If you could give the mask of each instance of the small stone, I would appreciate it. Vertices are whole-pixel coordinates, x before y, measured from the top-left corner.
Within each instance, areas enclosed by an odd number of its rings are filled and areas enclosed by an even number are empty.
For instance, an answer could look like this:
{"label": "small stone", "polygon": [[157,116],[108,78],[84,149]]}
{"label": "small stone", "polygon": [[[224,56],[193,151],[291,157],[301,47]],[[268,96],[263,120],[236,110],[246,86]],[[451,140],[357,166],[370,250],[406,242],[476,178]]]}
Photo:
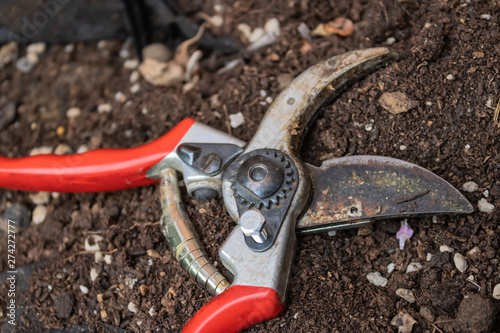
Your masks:
{"label": "small stone", "polygon": [[147,292],[148,294],[149,288],[147,285],[144,284],[139,287],[141,295],[144,296],[146,296]]}
{"label": "small stone", "polygon": [[90,252],[94,252],[99,251],[101,250],[99,245],[98,242],[103,240],[103,237],[102,237],[98,235],[91,235],[85,239],[84,245],[85,251]]}
{"label": "small stone", "polygon": [[437,224],[438,222],[438,217],[434,215],[433,217],[432,215],[432,223]]}
{"label": "small stone", "polygon": [[490,19],[491,21],[491,15],[486,13],[487,14],[481,14],[480,17],[481,19],[489,21]]}
{"label": "small stone", "polygon": [[249,42],[252,43],[256,42],[258,40],[264,36],[265,35],[265,31],[264,29],[259,27],[259,28],[254,29],[251,34],[249,38]]}
{"label": "small stone", "polygon": [[100,304],[101,303],[104,301],[104,295],[103,293],[99,293],[98,295],[97,293],[97,300]]}
{"label": "small stone", "polygon": [[488,188],[487,190],[486,188],[483,192],[483,196],[486,198],[488,198],[490,193],[489,192]]}
{"label": "small stone", "polygon": [[39,55],[44,53],[46,49],[46,43],[42,42],[37,42],[39,43],[33,43],[29,45],[28,45],[26,49],[27,53],[33,53]]}
{"label": "small stone", "polygon": [[454,76],[452,74],[448,74],[446,77],[446,79],[452,81],[450,80],[454,80]]}
{"label": "small stone", "polygon": [[479,211],[484,212],[482,213],[490,214],[494,211],[495,207],[494,205],[490,203],[484,198],[483,198],[479,200],[478,205]]}
{"label": "small stone", "polygon": [[271,18],[266,22],[264,26],[264,30],[268,33],[270,33],[278,35],[280,31],[280,23],[278,19],[276,18]]}
{"label": "small stone", "polygon": [[250,40],[249,39],[252,33],[252,29],[251,28],[248,24],[244,23],[240,23],[242,24],[238,24],[237,29],[238,31],[242,33],[246,40]]}
{"label": "small stone", "polygon": [[54,154],[59,155],[63,155],[70,154],[72,151],[71,147],[70,147],[66,144],[62,143],[57,146],[54,151]]}
{"label": "small stone", "polygon": [[34,210],[32,214],[32,220],[33,224],[37,225],[42,223],[44,222],[47,215],[47,208],[43,205],[37,205]]}
{"label": "small stone", "polygon": [[152,317],[156,314],[155,313],[154,307],[152,307],[148,310],[150,311],[148,312],[151,317]]}
{"label": "small stone", "polygon": [[301,22],[298,27],[297,30],[303,39],[310,40],[311,38],[311,31],[307,24],[303,22]]}
{"label": "small stone", "polygon": [[142,51],[143,59],[152,59],[157,61],[158,62],[165,62],[169,61],[172,57],[173,56],[172,52],[165,44],[159,43],[154,43],[144,47]]}
{"label": "small stone", "polygon": [[34,64],[26,57],[20,57],[16,62],[16,69],[22,73],[25,74],[31,73],[34,68]]}
{"label": "small stone", "polygon": [[465,257],[461,254],[460,253],[456,253],[454,256],[454,262],[457,269],[462,273],[463,273],[467,270],[468,266],[468,264]]}
{"label": "small stone", "polygon": [[105,263],[109,265],[110,264],[112,263],[112,256],[110,254],[106,254],[104,257],[104,259]]}
{"label": "small stone", "polygon": [[416,322],[413,317],[412,318],[409,314],[403,313],[399,313],[398,315],[394,317],[391,321],[391,325],[398,327],[398,333],[410,333],[412,332],[412,328],[413,326]]}
{"label": "small stone", "polygon": [[418,106],[418,101],[412,100],[405,94],[402,92],[396,92],[390,93],[386,92],[379,98],[378,102],[384,109],[393,114],[397,114],[401,113],[406,112]]}
{"label": "small stone", "polygon": [[435,317],[431,310],[428,307],[424,306],[420,309],[419,313],[422,317],[423,318],[427,321],[431,323],[433,323],[435,319]]}
{"label": "small stone", "polygon": [[151,249],[147,250],[148,257],[149,256],[155,258],[161,259],[162,257],[158,252],[152,249]]}
{"label": "small stone", "polygon": [[88,294],[89,292],[89,291],[88,287],[84,286],[85,285],[80,285],[79,287],[80,291],[84,294]]}
{"label": "small stone", "polygon": [[53,152],[53,148],[49,146],[41,146],[43,147],[39,147],[32,149],[29,155],[32,156],[44,154],[50,154]]}
{"label": "small stone", "polygon": [[271,104],[273,102],[273,98],[269,96],[267,97],[266,97],[265,101],[267,104]]}
{"label": "small stone", "polygon": [[392,273],[395,269],[395,267],[396,267],[394,263],[390,263],[387,268],[387,270],[388,274]]}
{"label": "small stone", "polygon": [[1,131],[6,128],[15,120],[16,114],[16,107],[15,103],[11,101],[6,101],[8,102],[2,103],[3,105],[0,109],[0,131]]}
{"label": "small stone", "polygon": [[441,253],[442,252],[450,252],[450,253],[454,252],[454,249],[446,245],[441,245],[439,249]]}
{"label": "small stone", "polygon": [[480,251],[479,247],[476,247],[472,248],[469,252],[468,250],[468,255],[474,255],[480,252]]}
{"label": "small stone", "polygon": [[368,281],[378,287],[385,287],[387,286],[388,280],[381,275],[380,272],[374,272],[367,274],[367,277]]}
{"label": "small stone", "polygon": [[70,318],[73,311],[74,301],[74,296],[72,293],[68,292],[63,292],[56,296],[56,297],[54,301],[54,306],[57,313],[60,317],[66,319]]}
{"label": "small stone", "polygon": [[101,310],[100,313],[101,320],[106,321],[108,316],[106,311],[105,310]]}
{"label": "small stone", "polygon": [[64,47],[64,52],[67,53],[72,53],[74,50],[74,44],[69,44]]}
{"label": "small stone", "polygon": [[98,113],[108,113],[112,111],[112,107],[111,104],[107,103],[102,104],[98,105],[97,109]]}
{"label": "small stone", "polygon": [[138,83],[133,84],[130,88],[130,92],[133,94],[135,94],[139,92],[141,88],[140,84]]}
{"label": "small stone", "polygon": [[127,307],[129,311],[133,313],[137,313],[137,308],[135,304],[131,302],[130,302]]}
{"label": "small stone", "polygon": [[466,144],[464,147],[464,149],[466,152],[470,150],[471,148],[470,144]]}
{"label": "small stone", "polygon": [[430,262],[432,259],[432,254],[431,253],[427,253],[426,260],[426,261]]}
{"label": "small stone", "polygon": [[230,126],[233,128],[236,128],[244,124],[245,122],[245,120],[243,115],[241,112],[237,112],[239,113],[229,115],[230,122]]}
{"label": "small stone", "polygon": [[371,123],[369,123],[365,125],[365,129],[367,132],[371,132],[373,129],[373,124]]}
{"label": "small stone", "polygon": [[414,295],[412,291],[407,289],[401,288],[400,288],[396,290],[396,295],[402,298],[410,303],[414,303],[416,300]]}
{"label": "small stone", "polygon": [[126,101],[126,97],[123,93],[119,91],[119,92],[116,93],[114,99],[115,97],[115,101],[119,102],[123,102],[122,103]]}
{"label": "small stone", "polygon": [[136,69],[139,65],[139,60],[137,59],[129,59],[124,62],[124,68],[132,70]]}
{"label": "small stone", "polygon": [[81,115],[81,111],[80,109],[76,107],[73,107],[66,111],[66,116],[71,119],[78,117]]}
{"label": "small stone", "polygon": [[36,205],[43,205],[48,204],[48,203],[50,199],[50,193],[48,192],[38,192],[36,193],[30,193],[29,196],[30,200]]}
{"label": "small stone", "polygon": [[31,62],[34,65],[38,64],[39,60],[39,56],[37,54],[33,53],[28,53],[26,56],[26,57],[30,63]]}
{"label": "small stone", "polygon": [[131,74],[129,78],[129,82],[131,83],[135,83],[139,80],[140,76],[139,72],[135,70],[131,73]]}
{"label": "small stone", "polygon": [[373,227],[372,225],[369,225],[362,227],[358,229],[357,234],[359,236],[366,236],[370,235],[373,231]]}
{"label": "small stone", "polygon": [[330,237],[336,236],[337,232],[336,230],[333,230],[328,232],[328,236],[332,236]]}
{"label": "small stone", "polygon": [[425,104],[428,106],[432,106],[432,102],[431,101],[427,101]]}
{"label": "small stone", "polygon": [[98,276],[98,273],[96,269],[94,268],[92,268],[90,272],[90,278],[93,283],[97,278]]}
{"label": "small stone", "polygon": [[100,251],[99,251],[95,253],[95,262],[98,263],[102,262],[104,259],[104,257]]}
{"label": "small stone", "polygon": [[388,37],[390,38],[387,38],[386,42],[389,46],[394,44],[396,41],[397,40],[393,37]]}
{"label": "small stone", "polygon": [[405,151],[407,148],[407,146],[405,145],[400,145],[399,149],[402,151]]}
{"label": "small stone", "polygon": [[77,150],[77,154],[84,153],[90,150],[90,147],[86,144],[82,144]]}
{"label": "small stone", "polygon": [[408,265],[406,269],[406,273],[410,273],[418,271],[423,267],[420,263],[416,262],[413,262]]}
{"label": "small stone", "polygon": [[492,297],[495,299],[500,300],[500,283],[496,285],[495,286],[493,290]]}
{"label": "small stone", "polygon": [[119,52],[119,56],[123,59],[127,59],[131,57],[130,51],[125,48],[122,48]]}
{"label": "small stone", "polygon": [[464,183],[462,187],[463,190],[467,192],[472,193],[478,190],[479,189],[479,185],[473,181],[469,181],[465,183]]}

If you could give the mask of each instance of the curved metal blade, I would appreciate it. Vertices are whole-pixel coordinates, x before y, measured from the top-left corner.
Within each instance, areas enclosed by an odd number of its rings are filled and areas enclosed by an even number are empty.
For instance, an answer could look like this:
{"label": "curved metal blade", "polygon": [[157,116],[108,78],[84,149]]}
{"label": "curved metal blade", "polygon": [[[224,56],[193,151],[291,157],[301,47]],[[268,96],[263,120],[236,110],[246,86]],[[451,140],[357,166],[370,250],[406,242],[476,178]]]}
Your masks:
{"label": "curved metal blade", "polygon": [[461,193],[450,184],[430,171],[411,163],[392,158],[376,156],[349,156],[325,161],[320,168],[306,164],[313,181],[314,191],[312,200],[308,209],[303,217],[297,223],[296,232],[305,233],[348,228],[365,224],[377,219],[400,218],[411,217],[417,215],[460,214],[473,212],[473,207]]}

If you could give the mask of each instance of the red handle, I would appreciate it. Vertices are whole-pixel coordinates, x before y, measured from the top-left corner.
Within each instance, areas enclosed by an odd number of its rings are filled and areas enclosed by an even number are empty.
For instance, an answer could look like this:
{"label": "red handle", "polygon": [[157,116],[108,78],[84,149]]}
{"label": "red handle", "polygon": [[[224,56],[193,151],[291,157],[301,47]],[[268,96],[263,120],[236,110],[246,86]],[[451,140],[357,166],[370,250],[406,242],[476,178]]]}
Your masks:
{"label": "red handle", "polygon": [[141,186],[157,182],[152,179],[146,178],[146,172],[173,150],[196,120],[187,118],[166,134],[158,139],[142,146],[126,149],[100,149],[73,155],[59,155],[49,154],[18,158],[10,158],[0,157],[0,187],[28,191],[81,192],[89,192],[110,191]]}
{"label": "red handle", "polygon": [[183,329],[181,333],[220,333],[239,332],[257,323],[276,317],[283,309],[284,305],[275,290],[270,288],[249,286],[236,285],[231,287],[210,301],[196,313]]}

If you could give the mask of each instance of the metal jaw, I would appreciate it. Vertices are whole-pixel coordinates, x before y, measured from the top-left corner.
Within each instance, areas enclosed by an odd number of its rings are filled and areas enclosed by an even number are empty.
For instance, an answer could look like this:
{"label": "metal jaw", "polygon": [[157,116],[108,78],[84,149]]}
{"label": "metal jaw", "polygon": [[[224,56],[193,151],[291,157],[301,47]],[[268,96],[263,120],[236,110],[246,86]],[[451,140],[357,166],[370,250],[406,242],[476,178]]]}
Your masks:
{"label": "metal jaw", "polygon": [[[286,291],[290,268],[293,260],[296,237],[295,228],[298,216],[306,207],[311,187],[309,176],[297,153],[300,142],[319,108],[336,97],[345,86],[381,66],[398,58],[398,54],[386,48],[375,48],[346,53],[322,62],[308,69],[295,79],[275,100],[266,114],[252,140],[245,149],[244,155],[260,149],[274,149],[287,155],[293,162],[297,170],[297,180],[296,191],[285,214],[273,245],[263,252],[252,251],[248,246],[243,246],[245,237],[239,227],[235,228],[220,250],[220,255],[224,265],[234,274],[233,284],[242,285],[268,287],[277,291],[281,301],[285,300]],[[229,214],[237,221],[240,213],[233,189],[232,177],[223,174],[223,198]]]}

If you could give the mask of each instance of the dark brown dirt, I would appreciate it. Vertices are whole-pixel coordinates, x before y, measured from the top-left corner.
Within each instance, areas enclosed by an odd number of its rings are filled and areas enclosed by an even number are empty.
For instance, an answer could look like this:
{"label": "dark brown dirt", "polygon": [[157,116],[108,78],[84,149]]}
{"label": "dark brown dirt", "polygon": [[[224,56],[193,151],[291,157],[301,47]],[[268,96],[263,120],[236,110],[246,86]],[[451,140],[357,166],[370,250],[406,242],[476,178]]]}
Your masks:
{"label": "dark brown dirt", "polygon": [[[31,74],[23,75],[11,64],[0,71],[0,95],[17,103],[16,121],[0,133],[0,154],[14,158],[27,155],[33,147],[66,143],[75,151],[84,142],[95,148],[133,147],[159,137],[187,116],[227,132],[226,113],[243,112],[246,123],[231,133],[244,141],[252,137],[267,107],[261,104],[260,89],[276,98],[284,74],[294,76],[318,61],[349,50],[385,45],[388,37],[396,38],[393,47],[406,57],[355,84],[321,113],[303,144],[302,155],[306,162],[318,165],[325,159],[354,154],[374,154],[399,158],[428,168],[458,188],[471,179],[480,185],[479,191],[464,194],[476,208],[484,190],[489,190],[488,200],[498,208],[490,215],[478,212],[467,216],[414,219],[409,221],[415,233],[403,252],[398,250],[395,236],[400,220],[377,223],[369,235],[359,236],[356,230],[340,231],[333,237],[323,234],[299,238],[285,312],[277,318],[252,327],[247,332],[383,332],[398,331],[389,322],[400,312],[408,313],[417,321],[412,332],[500,332],[500,321],[495,315],[500,302],[492,298],[493,287],[500,282],[499,237],[500,177],[499,130],[492,118],[500,93],[500,32],[498,23],[499,1],[339,1],[264,1],[226,2],[225,24],[213,34],[231,33],[239,41],[236,25],[245,22],[256,28],[275,16],[281,23],[281,34],[274,45],[245,59],[245,64],[221,75],[204,70],[199,85],[184,95],[180,85],[159,89],[141,81],[142,91],[135,95],[129,93],[129,72],[118,55],[122,43],[109,41],[102,51],[94,43],[76,44],[73,52],[65,53],[62,45],[51,45]],[[178,332],[209,298],[175,261],[158,226],[160,205],[155,185],[125,191],[91,194],[62,194],[48,203],[48,217],[41,225],[32,225],[17,234],[17,267],[44,262],[28,282],[27,291],[17,296],[22,312],[18,330],[34,331],[88,324],[97,332],[110,331],[110,325],[134,332]],[[210,257],[218,261],[217,251],[234,225],[219,199],[205,204],[185,198],[188,213],[199,231]],[[301,21],[311,28],[340,16],[349,17],[356,25],[352,36],[313,38],[311,51],[301,55],[302,40],[296,29]],[[391,115],[376,102],[383,93],[401,91],[419,105],[405,114]],[[95,234],[102,236],[101,249],[111,254],[112,263],[96,262],[94,254],[82,253],[85,238]],[[22,203],[31,210],[35,207],[26,193],[0,190],[0,214],[12,203]],[[456,270],[452,254],[438,252],[443,244],[466,256],[469,266],[465,274]],[[389,279],[386,289],[368,283],[366,274],[377,270]],[[417,300],[412,305],[394,294],[399,287],[413,290]],[[214,14],[213,3],[192,3],[189,10]],[[65,111],[75,105],[83,111],[77,122],[70,123]],[[0,290],[0,325],[5,321],[6,284]],[[418,313],[425,305],[437,319],[434,323],[426,322]],[[98,114],[97,105],[111,102],[114,110],[109,114]],[[404,273],[409,262],[420,262],[424,268],[418,272]],[[120,90],[127,95],[127,102],[115,102],[114,95]],[[221,106],[211,108],[210,97],[217,93]],[[145,251],[152,249],[161,254],[161,258],[150,258]],[[0,271],[7,271],[6,256],[1,255]],[[89,281],[92,267],[100,274],[95,282]],[[131,301],[138,307],[136,315],[126,308]],[[387,275],[387,264],[396,263],[396,271]],[[65,135],[55,134],[58,126],[66,127]],[[79,285],[88,286],[88,294],[82,294]],[[0,237],[0,245],[6,249],[6,237]],[[373,131],[365,131],[365,124],[373,124]],[[491,14],[490,20],[482,19],[480,14]],[[467,255],[476,246],[480,251]],[[474,283],[466,280],[472,274]]]}

